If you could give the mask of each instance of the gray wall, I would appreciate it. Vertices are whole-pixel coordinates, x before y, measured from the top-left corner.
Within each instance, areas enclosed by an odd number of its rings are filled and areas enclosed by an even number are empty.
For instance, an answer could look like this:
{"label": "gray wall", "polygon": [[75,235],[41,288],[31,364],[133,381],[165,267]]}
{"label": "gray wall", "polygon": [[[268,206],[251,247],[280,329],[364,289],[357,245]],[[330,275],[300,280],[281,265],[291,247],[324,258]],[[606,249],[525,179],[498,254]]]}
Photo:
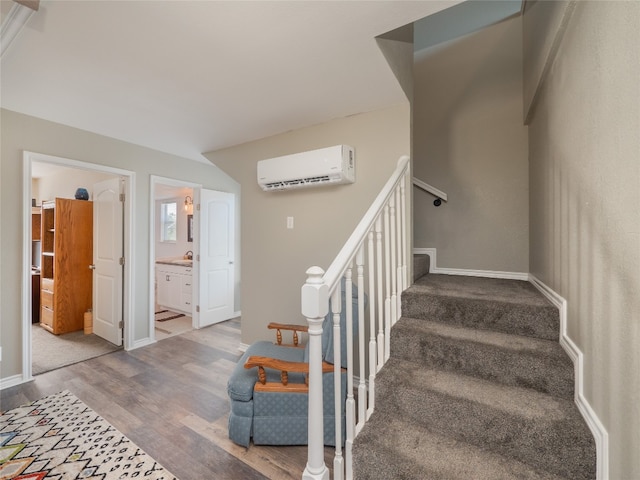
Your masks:
{"label": "gray wall", "polygon": [[206,188],[239,194],[239,185],[213,165],[188,160],[124,142],[9,111],[2,109],[1,113],[0,216],[2,220],[0,234],[0,292],[0,324],[2,353],[1,378],[21,374],[22,315],[21,310],[22,259],[23,238],[22,211],[19,204],[23,194],[23,160],[22,155],[24,150],[128,170],[136,172],[134,222],[136,226],[134,243],[135,267],[135,278],[133,288],[133,316],[135,324],[134,342],[148,337],[149,301],[149,216],[152,211],[149,198],[150,178],[152,174],[201,184]]}
{"label": "gray wall", "polygon": [[[410,152],[409,104],[396,107],[335,120],[327,123],[294,131],[207,154],[208,158],[238,181],[242,187],[241,217],[242,283],[242,342],[249,344],[258,339],[273,338],[273,333],[265,329],[268,322],[306,324],[300,312],[300,289],[306,279],[305,271],[311,266],[316,265],[327,268],[394,169],[400,156]],[[355,148],[356,162],[356,184],[277,192],[263,192],[256,182],[256,161],[268,158],[325,147],[344,143]],[[294,230],[286,229],[287,216],[294,216]]]}
{"label": "gray wall", "polygon": [[413,160],[414,176],[448,193],[449,201],[436,209],[432,204],[433,197],[414,187],[414,242],[416,247],[437,249],[438,267],[517,272],[528,272],[528,185],[527,130],[522,121],[522,73],[521,22],[519,17],[486,28],[482,30],[415,53],[413,122],[414,156]]}
{"label": "gray wall", "polygon": [[[608,432],[610,479],[640,478],[640,267],[640,27],[640,2],[578,2],[550,71],[539,87],[529,126],[530,150],[530,269],[533,274],[568,301],[568,334],[584,355],[584,395]],[[536,17],[525,14],[524,21],[527,29],[545,31],[547,27],[537,23]],[[539,55],[535,44],[526,43],[525,59]]]}
{"label": "gray wall", "polygon": [[568,21],[574,9],[576,1],[556,0],[552,1],[538,0],[527,0],[524,5],[527,21],[523,23],[523,42],[528,46],[523,51],[523,105],[525,115],[529,113],[539,90],[538,88],[542,79],[548,72],[551,60],[555,57]]}

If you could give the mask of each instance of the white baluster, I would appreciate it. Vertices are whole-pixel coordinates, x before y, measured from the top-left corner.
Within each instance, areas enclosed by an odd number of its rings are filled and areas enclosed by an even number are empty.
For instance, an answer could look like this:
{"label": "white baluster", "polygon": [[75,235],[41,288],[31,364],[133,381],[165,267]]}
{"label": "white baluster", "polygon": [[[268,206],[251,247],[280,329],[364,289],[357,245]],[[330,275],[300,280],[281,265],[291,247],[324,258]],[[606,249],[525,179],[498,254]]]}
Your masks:
{"label": "white baluster", "polygon": [[391,265],[390,273],[391,277],[391,325],[395,324],[397,320],[397,283],[396,260],[396,222],[395,193],[392,193],[389,200],[390,206],[390,237],[391,243],[390,247]]}
{"label": "white baluster", "polygon": [[391,317],[391,289],[390,242],[389,213],[389,207],[387,203],[384,208],[384,225],[385,275],[385,333],[384,331],[385,350],[384,359],[385,363],[389,359],[390,353],[390,339]]}
{"label": "white baluster", "polygon": [[396,313],[395,322],[401,317],[401,294],[404,289],[403,287],[402,264],[402,226],[400,198],[400,188],[396,188],[395,192],[396,200],[396,204],[400,210],[397,212],[396,219],[396,235],[397,259],[396,274],[397,280]]}
{"label": "white baluster", "polygon": [[341,308],[342,302],[340,285],[338,284],[333,293],[331,299],[332,311],[334,351],[334,386],[335,418],[335,439],[336,443],[333,470],[334,480],[342,480],[344,473],[344,459],[342,453],[342,409],[341,374],[341,330],[340,326],[341,316]]}
{"label": "white baluster", "polygon": [[370,335],[369,340],[369,393],[368,400],[369,400],[366,417],[367,421],[375,408],[375,378],[377,370],[376,359],[376,334],[375,309],[376,303],[375,280],[374,243],[374,233],[371,229],[368,234],[368,242],[367,246],[368,260],[368,277],[369,283],[368,287],[369,297],[369,331]]}
{"label": "white baluster", "polygon": [[402,253],[403,271],[402,275],[403,281],[401,292],[405,290],[409,287],[408,274],[409,257],[408,252],[408,239],[407,218],[406,195],[406,183],[408,179],[408,174],[409,170],[407,167],[407,172],[401,182],[401,189],[402,229]]}
{"label": "white baluster", "polygon": [[375,223],[376,241],[376,252],[377,292],[376,297],[378,305],[377,311],[378,319],[378,332],[377,345],[378,351],[377,372],[381,369],[384,364],[384,312],[383,275],[382,236],[382,221],[381,216],[378,216]]}
{"label": "white baluster", "polygon": [[311,267],[307,272],[307,280],[301,291],[302,314],[307,318],[308,324],[309,360],[309,388],[308,411],[308,461],[302,476],[302,480],[329,480],[329,471],[324,462],[323,404],[322,373],[322,323],[328,311],[328,287],[323,282],[322,278],[324,271],[319,267]]}
{"label": "white baluster", "polygon": [[367,401],[366,376],[365,369],[366,365],[365,360],[365,311],[364,298],[365,294],[364,283],[364,245],[361,245],[356,255],[357,277],[357,284],[359,289],[358,296],[358,331],[359,363],[358,404],[358,419],[356,432],[356,436],[364,425],[365,421]]}
{"label": "white baluster", "polygon": [[352,285],[352,268],[349,266],[345,272],[345,295],[346,317],[346,335],[347,357],[347,387],[346,410],[346,439],[345,444],[346,476],[347,480],[353,478],[352,447],[355,436],[355,425],[356,421],[355,416],[355,401],[353,391],[353,304],[352,300],[353,296]]}

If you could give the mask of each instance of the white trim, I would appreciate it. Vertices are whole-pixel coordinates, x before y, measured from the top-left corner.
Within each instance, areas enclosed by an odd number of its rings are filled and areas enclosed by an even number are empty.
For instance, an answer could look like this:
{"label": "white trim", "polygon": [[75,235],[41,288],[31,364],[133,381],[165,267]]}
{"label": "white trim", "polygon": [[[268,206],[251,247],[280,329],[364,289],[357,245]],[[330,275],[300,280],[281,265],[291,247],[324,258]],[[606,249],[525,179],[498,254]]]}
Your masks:
{"label": "white trim", "polygon": [[416,254],[426,254],[430,256],[430,264],[429,273],[438,274],[453,275],[477,277],[492,278],[507,279],[529,281],[529,273],[519,272],[498,271],[484,270],[462,269],[450,268],[442,268],[437,266],[437,253],[435,248],[414,248],[413,253]]}
{"label": "white trim", "polygon": [[239,351],[243,352],[244,353],[248,349],[250,345],[241,342],[238,347]]}
{"label": "white trim", "polygon": [[437,252],[435,248],[419,248],[417,247],[413,249],[413,254],[426,254],[430,256],[431,263],[435,265]]}
{"label": "white trim", "polygon": [[27,380],[22,375],[18,374],[10,377],[0,379],[0,390],[22,384],[27,382],[33,380],[33,378]]}
{"label": "white trim", "polygon": [[0,57],[2,57],[12,42],[18,35],[35,12],[34,9],[15,2],[0,25]]}
{"label": "white trim", "polygon": [[157,341],[156,340],[151,338],[152,337],[146,337],[146,338],[134,341],[130,349],[128,350],[134,350],[143,347],[151,345],[157,343]]}
{"label": "white trim", "polygon": [[560,319],[560,344],[574,363],[575,381],[575,402],[584,419],[589,427],[594,437],[596,448],[597,467],[596,480],[607,480],[609,471],[608,444],[608,433],[605,428],[585,397],[583,389],[584,369],[583,354],[567,333],[567,301],[546,285],[533,274],[529,274],[529,281],[535,287],[555,306],[559,309]]}
{"label": "white trim", "polygon": [[453,275],[477,277],[518,280],[527,281],[528,279],[528,274],[523,272],[492,271],[486,270],[452,269],[454,268],[434,268],[433,271],[430,267],[430,273],[438,274]]}
{"label": "white trim", "polygon": [[[96,171],[124,178],[124,193],[126,197],[124,212],[124,255],[126,260],[124,270],[123,321],[125,326],[124,335],[124,350],[130,350],[132,346],[135,330],[133,322],[133,293],[132,289],[135,282],[135,259],[133,253],[133,240],[135,236],[135,226],[133,220],[133,213],[135,209],[135,191],[132,187],[135,183],[135,172],[112,167],[33,152],[24,150],[23,155],[23,196],[22,201],[23,223],[23,254],[22,265],[31,265],[31,203],[32,193],[31,189],[32,161],[38,161],[88,171]],[[24,268],[22,276],[22,376],[22,383],[32,380],[31,321],[31,299],[28,293],[31,289],[31,273],[29,269]]]}
{"label": "white trim", "polygon": [[21,335],[22,345],[22,368],[21,373],[22,383],[32,380],[32,329],[31,325],[32,319],[32,300],[29,294],[31,291],[31,271],[27,266],[31,265],[32,239],[31,203],[32,189],[31,171],[32,159],[29,153],[25,151],[23,153],[23,189],[22,208],[23,224],[22,273],[22,280],[21,297],[22,305],[21,309],[22,313],[22,331]]}

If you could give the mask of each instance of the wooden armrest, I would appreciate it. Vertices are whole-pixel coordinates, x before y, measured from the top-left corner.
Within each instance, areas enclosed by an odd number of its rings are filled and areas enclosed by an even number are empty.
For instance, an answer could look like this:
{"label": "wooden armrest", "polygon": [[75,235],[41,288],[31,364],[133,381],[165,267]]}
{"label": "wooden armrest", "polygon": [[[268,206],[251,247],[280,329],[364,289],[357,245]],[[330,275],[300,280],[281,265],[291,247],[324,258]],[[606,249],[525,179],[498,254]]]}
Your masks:
{"label": "wooden armrest", "polygon": [[274,322],[270,322],[267,327],[270,329],[293,330],[292,331],[308,332],[308,325],[286,324],[282,324]]}
{"label": "wooden armrest", "polygon": [[266,326],[270,329],[277,329],[277,344],[282,346],[282,335],[281,330],[293,331],[293,345],[298,346],[299,341],[298,332],[308,332],[308,326],[303,325],[287,324],[283,324],[272,322]]}
{"label": "wooden armrest", "polygon": [[[281,371],[281,382],[283,386],[288,386],[288,372],[305,373],[305,385],[308,385],[308,380],[309,364],[304,362],[293,362],[276,359],[270,357],[252,356],[245,361],[244,368],[248,369],[258,367],[258,380],[262,385],[266,385],[266,373],[264,368],[269,368]],[[322,366],[322,373],[332,372],[335,367],[331,364],[323,361]]]}

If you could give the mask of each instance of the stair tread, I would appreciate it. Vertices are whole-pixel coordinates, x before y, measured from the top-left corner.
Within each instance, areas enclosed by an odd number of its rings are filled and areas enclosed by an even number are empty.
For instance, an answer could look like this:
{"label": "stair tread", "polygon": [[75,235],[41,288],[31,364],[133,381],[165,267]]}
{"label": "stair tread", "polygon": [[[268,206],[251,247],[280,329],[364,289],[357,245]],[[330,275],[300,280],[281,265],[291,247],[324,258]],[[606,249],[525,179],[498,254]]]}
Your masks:
{"label": "stair tread", "polygon": [[415,282],[408,290],[418,292],[449,297],[463,298],[510,303],[523,304],[534,306],[555,308],[540,292],[527,281],[507,279],[435,274],[430,274],[424,276]]}
{"label": "stair tread", "polygon": [[487,380],[443,370],[423,367],[413,362],[391,357],[378,375],[376,382],[378,396],[384,381],[396,387],[399,383],[405,386],[402,390],[395,388],[393,392],[397,395],[417,390],[431,390],[455,398],[487,406],[492,409],[502,410],[506,413],[528,419],[547,422],[562,420],[568,416],[575,416],[573,401],[557,397],[522,387],[505,385]]}
{"label": "stair tread", "polygon": [[560,346],[557,341],[509,333],[466,327],[462,325],[452,325],[437,321],[407,317],[402,317],[393,328],[398,329],[410,329],[415,330],[417,334],[433,334],[457,340],[482,343],[517,352],[529,351],[552,356],[565,357],[570,365],[570,361]]}
{"label": "stair tread", "polygon": [[558,341],[560,324],[558,309],[530,284],[524,281],[503,279],[427,274],[402,293],[402,311],[405,316],[432,320],[455,325],[462,325],[477,329],[503,332],[550,340]]}
{"label": "stair tread", "polygon": [[471,328],[427,320],[402,317],[393,328],[391,334],[391,346],[394,357],[417,363],[426,367],[458,372],[507,385],[518,386],[568,399],[574,399],[574,366],[569,357],[557,341]]}
{"label": "stair tread", "polygon": [[422,426],[374,413],[370,420],[357,437],[354,446],[354,467],[359,477],[371,480],[382,479],[388,480],[414,478],[446,478],[452,480],[489,480],[530,479],[559,480],[564,478],[547,472],[541,472],[523,463],[476,446],[434,433]]}

